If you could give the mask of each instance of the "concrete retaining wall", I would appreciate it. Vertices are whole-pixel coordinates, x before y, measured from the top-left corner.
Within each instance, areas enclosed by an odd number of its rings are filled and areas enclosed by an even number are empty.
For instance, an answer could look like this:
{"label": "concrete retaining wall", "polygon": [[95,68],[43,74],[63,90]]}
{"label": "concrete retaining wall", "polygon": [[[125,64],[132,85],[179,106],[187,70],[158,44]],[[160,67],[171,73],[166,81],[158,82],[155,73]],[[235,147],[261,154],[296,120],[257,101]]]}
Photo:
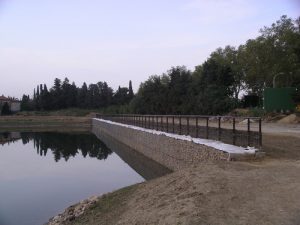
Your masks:
{"label": "concrete retaining wall", "polygon": [[221,160],[228,160],[229,154],[204,145],[194,143],[189,141],[179,140],[163,135],[158,135],[113,124],[107,123],[93,118],[93,131],[97,136],[101,138],[101,135],[108,135],[123,143],[133,149],[141,153],[168,168],[175,171],[179,169],[184,168],[193,164],[198,164],[204,161]]}
{"label": "concrete retaining wall", "polygon": [[139,174],[146,180],[149,180],[163,176],[171,172],[173,172],[159,163],[147,157],[141,153],[120,142],[119,141],[103,132],[98,132],[98,134],[94,133],[108,148],[114,152],[125,162]]}

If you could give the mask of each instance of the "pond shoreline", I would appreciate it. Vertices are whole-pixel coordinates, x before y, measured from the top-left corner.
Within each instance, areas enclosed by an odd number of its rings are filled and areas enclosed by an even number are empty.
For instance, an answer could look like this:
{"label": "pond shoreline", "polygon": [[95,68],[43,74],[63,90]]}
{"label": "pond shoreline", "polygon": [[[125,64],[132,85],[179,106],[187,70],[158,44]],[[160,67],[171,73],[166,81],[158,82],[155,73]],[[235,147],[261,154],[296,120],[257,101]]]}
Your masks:
{"label": "pond shoreline", "polygon": [[[227,162],[209,163],[184,169],[159,178],[124,188],[101,196],[91,206],[86,208],[78,217],[70,217],[68,212],[73,210],[73,205],[60,215],[63,219],[53,224],[53,220],[46,225],[97,225],[116,224],[120,225],[135,224],[139,225],[146,224],[242,224],[255,224],[263,222],[270,224],[298,224],[300,204],[297,200],[300,196],[300,179],[297,172],[300,164],[291,162],[268,161],[256,163],[236,162]],[[277,173],[276,179],[270,175]],[[124,189],[132,190],[127,193]]]}
{"label": "pond shoreline", "polygon": [[[94,225],[116,224],[120,225],[133,224],[231,224],[256,224],[260,222],[275,224],[297,224],[300,220],[299,216],[300,204],[297,200],[300,196],[300,180],[298,173],[300,166],[300,155],[297,150],[299,145],[299,137],[294,137],[293,142],[286,143],[287,137],[280,134],[272,135],[268,133],[263,140],[267,155],[266,159],[249,162],[215,162],[203,163],[148,181],[123,188],[116,191],[82,201],[67,208],[61,213],[51,219],[46,225],[81,225],[85,224]],[[58,124],[67,129],[69,123],[71,128],[73,123],[61,120]],[[34,117],[32,122],[24,122],[32,125],[33,129],[39,127],[35,124],[39,119]],[[51,118],[44,117],[45,124],[41,125],[42,129],[48,129],[46,124]],[[83,127],[89,127],[88,118],[84,118]],[[8,123],[0,118],[0,124],[6,124],[9,129]],[[52,127],[60,128],[55,123]],[[29,128],[21,125],[18,127]]]}
{"label": "pond shoreline", "polygon": [[45,225],[59,225],[65,222],[74,220],[96,204],[99,200],[102,197],[100,196],[92,196],[88,198],[68,207],[61,213],[49,219],[49,222],[45,223]]}
{"label": "pond shoreline", "polygon": [[85,131],[90,131],[92,126],[90,117],[86,117],[64,116],[0,116],[0,131],[6,132],[9,131],[58,131],[62,130],[66,131],[68,130],[72,131],[76,130]]}

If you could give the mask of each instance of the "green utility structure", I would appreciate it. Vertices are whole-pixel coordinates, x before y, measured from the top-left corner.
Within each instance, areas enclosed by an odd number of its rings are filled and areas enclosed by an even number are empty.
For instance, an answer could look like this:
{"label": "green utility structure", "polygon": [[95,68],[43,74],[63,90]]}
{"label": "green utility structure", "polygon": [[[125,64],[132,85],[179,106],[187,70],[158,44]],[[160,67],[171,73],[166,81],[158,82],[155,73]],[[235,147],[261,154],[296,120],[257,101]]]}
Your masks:
{"label": "green utility structure", "polygon": [[266,88],[264,91],[264,108],[266,112],[290,112],[295,110],[295,103],[293,100],[293,96],[296,92],[296,88],[289,87],[285,87],[283,88]]}

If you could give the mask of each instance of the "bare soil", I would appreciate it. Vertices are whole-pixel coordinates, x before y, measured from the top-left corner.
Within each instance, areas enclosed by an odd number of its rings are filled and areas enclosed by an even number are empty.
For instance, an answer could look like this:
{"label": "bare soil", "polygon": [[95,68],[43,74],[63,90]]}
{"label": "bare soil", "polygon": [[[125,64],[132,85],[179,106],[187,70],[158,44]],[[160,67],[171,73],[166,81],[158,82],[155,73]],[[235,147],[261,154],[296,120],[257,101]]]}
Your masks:
{"label": "bare soil", "polygon": [[300,224],[300,180],[299,175],[300,161],[284,161],[280,163],[273,160],[268,160],[263,163],[223,162],[204,164],[174,173],[165,176],[151,181],[130,187],[129,191],[114,192],[102,197],[94,207],[75,220],[63,224],[89,224],[93,225],[100,224],[136,225],[157,224],[171,225],[176,224],[203,225],[212,224],[246,224],[295,225]]}
{"label": "bare soil", "polygon": [[84,214],[74,220],[63,224],[89,224],[94,225],[98,224],[139,225],[155,224],[168,225],[178,224],[197,225],[207,224],[220,225],[258,225],[300,225],[300,219],[300,142],[299,127],[294,127],[294,131],[288,127],[270,124],[265,127],[263,138],[263,148],[266,153],[265,159],[259,161],[245,162],[219,162],[202,164],[155,179],[141,184],[135,185],[124,191],[110,193],[101,198],[92,209],[87,210]]}

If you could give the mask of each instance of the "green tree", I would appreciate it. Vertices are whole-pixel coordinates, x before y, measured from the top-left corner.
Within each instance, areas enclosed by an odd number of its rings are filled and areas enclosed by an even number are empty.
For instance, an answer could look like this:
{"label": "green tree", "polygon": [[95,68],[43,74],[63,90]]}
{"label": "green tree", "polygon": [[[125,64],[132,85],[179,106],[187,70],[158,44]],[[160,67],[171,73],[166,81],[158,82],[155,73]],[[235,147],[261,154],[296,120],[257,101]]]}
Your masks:
{"label": "green tree", "polygon": [[6,101],[3,105],[1,112],[1,115],[10,115],[11,113],[9,105]]}
{"label": "green tree", "polygon": [[242,65],[243,59],[244,61],[243,54],[243,48],[241,47],[240,46],[237,50],[235,47],[231,46],[226,46],[224,49],[220,48],[213,52],[210,57],[218,62],[218,64],[225,66],[230,68],[233,81],[231,84],[230,88],[232,89],[234,96],[234,97],[237,102],[239,97],[240,91],[244,89],[245,73]]}
{"label": "green tree", "polygon": [[132,82],[130,79],[129,84],[129,90],[128,95],[129,101],[133,99],[134,95],[132,87]]}
{"label": "green tree", "polygon": [[86,108],[87,106],[87,93],[88,91],[87,84],[84,82],[82,86],[78,91],[77,104],[80,108]]}
{"label": "green tree", "polygon": [[262,96],[263,89],[266,87],[272,87],[274,76],[279,75],[276,83],[280,86],[296,86],[300,81],[300,58],[299,56],[300,40],[299,26],[297,20],[293,20],[283,15],[279,20],[274,23],[269,27],[265,27],[260,30],[261,35],[255,39],[247,41],[243,54],[247,61],[245,61],[243,66],[245,70],[246,78],[246,83],[248,90]]}
{"label": "green tree", "polygon": [[21,105],[21,110],[24,111],[29,111],[34,110],[33,101],[32,102],[29,96],[30,95],[24,95],[22,96]]}
{"label": "green tree", "polygon": [[211,59],[207,60],[203,65],[202,72],[200,79],[200,91],[198,95],[197,104],[197,111],[201,114],[210,114],[214,115],[221,114],[225,113],[231,110],[234,106],[232,84],[233,86],[234,79],[231,68],[225,65],[219,63],[215,60],[211,58]]}

